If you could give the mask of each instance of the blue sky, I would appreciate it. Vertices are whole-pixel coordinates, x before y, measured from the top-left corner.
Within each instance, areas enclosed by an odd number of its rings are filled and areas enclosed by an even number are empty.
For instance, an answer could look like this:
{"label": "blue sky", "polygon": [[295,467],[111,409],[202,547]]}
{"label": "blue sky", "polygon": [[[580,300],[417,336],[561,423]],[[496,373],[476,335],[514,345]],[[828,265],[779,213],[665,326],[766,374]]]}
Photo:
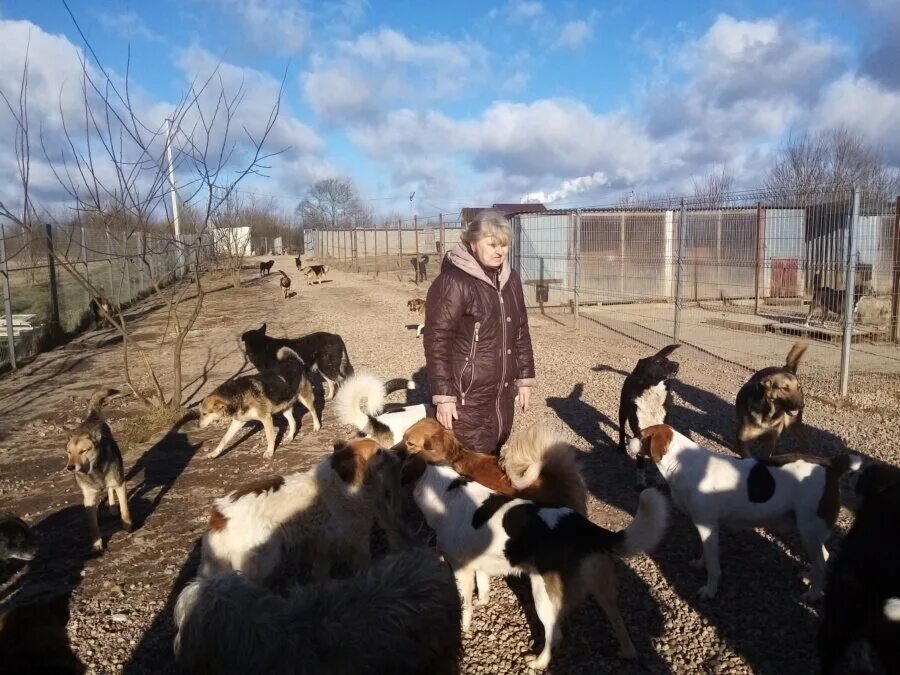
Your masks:
{"label": "blue sky", "polygon": [[[785,4],[771,0],[598,2],[520,0],[429,2],[241,0],[122,1],[72,0],[70,9],[103,66],[121,78],[131,50],[130,78],[150,115],[160,115],[184,93],[190,78],[227,65],[227,86],[246,85],[248,120],[256,123],[279,80],[285,76],[284,104],[275,143],[290,150],[274,160],[266,178],[252,177],[244,186],[248,193],[273,196],[280,207],[288,209],[314,180],[331,175],[349,175],[378,213],[409,213],[408,193],[417,191],[416,212],[454,211],[463,205],[541,197],[557,206],[612,202],[627,192],[689,191],[692,179],[725,165],[742,188],[757,186],[787,134],[842,124],[855,129],[883,151],[890,164],[900,165],[900,0],[806,0]],[[0,54],[0,88],[13,91],[28,42],[32,75],[47,84],[32,91],[33,114],[49,127],[59,122],[59,90],[77,88],[77,59],[86,44],[60,1],[0,0],[0,32],[9,47]],[[54,199],[53,181],[45,176],[42,195]]]}

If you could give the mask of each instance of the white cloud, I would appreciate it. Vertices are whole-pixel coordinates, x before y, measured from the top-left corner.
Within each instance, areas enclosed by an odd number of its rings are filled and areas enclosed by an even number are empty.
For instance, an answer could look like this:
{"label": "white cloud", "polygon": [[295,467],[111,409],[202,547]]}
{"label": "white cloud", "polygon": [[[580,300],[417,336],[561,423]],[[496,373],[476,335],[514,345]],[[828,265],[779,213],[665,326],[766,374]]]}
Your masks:
{"label": "white cloud", "polygon": [[536,0],[510,0],[507,10],[509,15],[515,18],[522,19],[533,19],[543,14],[544,10],[543,4]]}
{"label": "white cloud", "polygon": [[160,42],[164,41],[163,37],[151,30],[139,15],[133,9],[121,12],[113,12],[101,11],[97,12],[97,17],[103,27],[109,31],[127,40],[140,39],[152,42]]}
{"label": "white cloud", "polygon": [[308,42],[312,17],[310,13],[289,0],[219,0],[222,7],[236,16],[240,22],[239,30],[243,41],[248,42],[261,52],[267,54],[291,55],[300,52]]}
{"label": "white cloud", "polygon": [[567,22],[563,25],[559,38],[559,43],[561,47],[573,49],[579,47],[589,40],[593,34],[593,21],[581,19]]}

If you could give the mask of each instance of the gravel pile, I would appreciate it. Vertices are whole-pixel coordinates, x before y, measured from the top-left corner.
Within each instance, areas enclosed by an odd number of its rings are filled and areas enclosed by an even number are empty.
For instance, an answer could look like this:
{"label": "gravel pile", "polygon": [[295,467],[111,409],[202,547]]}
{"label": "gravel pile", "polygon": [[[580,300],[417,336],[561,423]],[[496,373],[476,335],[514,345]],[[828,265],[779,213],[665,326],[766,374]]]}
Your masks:
{"label": "gravel pile", "polygon": [[[322,431],[314,435],[308,415],[295,442],[278,447],[271,463],[261,460],[262,435],[259,431],[217,461],[202,457],[218,440],[223,428],[198,430],[193,422],[160,435],[125,457],[135,495],[131,508],[141,526],[131,535],[121,532],[113,515],[101,517],[101,529],[112,538],[104,555],[91,558],[75,482],[60,474],[66,422],[81,410],[92,387],[116,381],[121,357],[115,344],[91,349],[88,335],[86,350],[69,349],[79,366],[67,374],[47,377],[45,360],[60,358],[60,350],[41,357],[21,374],[0,381],[0,508],[25,514],[39,534],[43,553],[32,563],[2,569],[0,598],[16,601],[58,588],[73,590],[70,632],[74,650],[93,673],[157,673],[171,670],[172,606],[182,585],[193,576],[198,558],[197,539],[204,527],[211,499],[245,480],[271,473],[306,469],[330,450],[330,440],[348,435],[325,405]],[[671,527],[657,552],[618,563],[620,609],[639,653],[638,665],[620,661],[609,624],[598,607],[585,603],[563,625],[563,640],[550,669],[556,673],[636,672],[807,673],[816,671],[815,635],[819,608],[800,602],[805,556],[793,531],[777,536],[760,531],[725,531],[721,539],[722,580],[718,597],[710,602],[697,597],[706,575],[689,564],[701,552],[698,537],[685,517],[673,513]],[[242,331],[267,321],[269,334],[285,336],[326,329],[343,335],[356,370],[370,370],[386,378],[414,374],[425,362],[405,301],[425,294],[410,283],[332,272],[328,283],[309,288],[300,284],[298,297],[284,301],[275,282],[266,280],[235,291],[210,294],[187,352],[185,372],[193,402],[244,365],[236,339]],[[581,465],[591,493],[589,517],[606,528],[620,529],[628,523],[638,504],[633,466],[616,452],[618,396],[623,378],[639,358],[665,344],[642,345],[612,332],[587,335],[534,312],[531,321],[538,377],[529,413],[517,415],[516,427],[543,420],[560,428],[581,452]],[[888,437],[889,425],[900,416],[898,377],[856,378],[860,390],[845,403],[837,403],[828,383],[800,369],[809,398],[805,415],[815,450],[828,455],[845,449],[897,464],[899,450]],[[527,673],[524,657],[543,639],[525,579],[496,580],[487,606],[475,609],[472,631],[464,641],[464,673]],[[682,366],[672,423],[705,445],[725,450],[734,434],[733,397],[750,372],[685,347],[675,353]],[[115,433],[140,411],[131,400],[112,401],[108,412]],[[149,333],[165,326],[158,312],[143,318]],[[25,389],[29,400],[6,411]],[[839,527],[846,528],[852,516],[844,510]],[[290,270],[293,261],[283,258],[276,265]]]}

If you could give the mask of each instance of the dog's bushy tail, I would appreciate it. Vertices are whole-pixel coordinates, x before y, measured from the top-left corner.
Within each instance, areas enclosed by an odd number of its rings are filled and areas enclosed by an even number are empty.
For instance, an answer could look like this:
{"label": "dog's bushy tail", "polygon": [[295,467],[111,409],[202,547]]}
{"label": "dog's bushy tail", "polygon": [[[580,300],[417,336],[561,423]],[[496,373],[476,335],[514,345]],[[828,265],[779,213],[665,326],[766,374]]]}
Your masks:
{"label": "dog's bushy tail", "polygon": [[387,381],[384,385],[387,395],[398,391],[409,390],[416,390],[417,387],[415,381],[404,378],[394,378]]}
{"label": "dog's bushy tail", "polygon": [[518,490],[527,488],[540,478],[545,487],[564,498],[559,502],[573,505],[582,515],[586,510],[586,488],[576,463],[575,450],[560,432],[545,424],[536,424],[525,430],[514,434],[501,452],[500,463],[514,487]]}
{"label": "dog's bushy tail", "polygon": [[650,551],[658,545],[665,531],[668,520],[668,508],[666,499],[656,488],[647,488],[640,493],[638,509],[632,521],[625,529],[620,532],[621,538],[614,548],[621,555],[633,555]]}
{"label": "dog's bushy tail", "polygon": [[800,359],[801,359],[808,347],[807,343],[803,342],[797,342],[792,347],[787,356],[785,364],[785,369],[794,374],[796,374]]}
{"label": "dog's bushy tail", "polygon": [[381,413],[385,404],[387,393],[384,382],[374,374],[368,373],[357,373],[344,381],[335,397],[335,410],[339,421],[343,424],[351,425],[364,434],[369,430],[370,418]]}
{"label": "dog's bushy tail", "polygon": [[884,615],[887,620],[893,622],[900,622],[900,598],[889,598],[886,602],[884,608]]}
{"label": "dog's bushy tail", "polygon": [[118,394],[119,390],[108,388],[102,388],[94,392],[90,399],[88,407],[88,416],[98,416],[106,399],[111,396]]}

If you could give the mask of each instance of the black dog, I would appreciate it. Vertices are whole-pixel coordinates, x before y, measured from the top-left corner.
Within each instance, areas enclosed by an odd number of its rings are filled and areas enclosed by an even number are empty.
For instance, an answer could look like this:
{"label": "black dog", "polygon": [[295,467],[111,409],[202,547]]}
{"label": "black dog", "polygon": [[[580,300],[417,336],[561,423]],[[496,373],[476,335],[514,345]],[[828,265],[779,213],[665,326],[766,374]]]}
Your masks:
{"label": "black dog", "polygon": [[650,426],[666,423],[668,410],[671,404],[671,380],[678,374],[679,364],[666,358],[681,345],[675,344],[665,347],[652,356],[640,359],[631,374],[626,377],[621,391],[619,411],[619,452],[626,454],[626,421],[634,437],[640,437],[641,430]]}
{"label": "black dog", "polygon": [[65,594],[43,601],[36,601],[0,613],[0,653],[3,659],[4,672],[55,675],[80,675],[85,672],[85,668],[71,648],[66,628],[69,618],[69,594]]}
{"label": "black dog", "polygon": [[[805,323],[809,326],[812,316],[819,309],[821,313],[821,324],[823,327],[829,314],[838,315],[843,325],[845,307],[846,291],[820,285],[820,273],[815,273],[813,283],[813,291],[808,313]],[[855,315],[860,299],[867,293],[862,287],[856,287],[853,294],[853,311]]]}
{"label": "black dog", "polygon": [[826,583],[821,625],[818,637],[822,673],[831,674],[842,662],[850,645],[861,640],[866,641],[880,661],[886,673],[900,673],[900,622],[887,616],[888,600],[900,598],[900,469],[886,465],[873,465],[863,471],[858,478],[856,491],[862,501],[853,524],[843,541],[839,552],[831,562],[830,573]]}
{"label": "black dog", "polygon": [[415,279],[416,282],[427,280],[427,265],[429,261],[429,256],[422,254],[418,258],[414,257],[409,260],[414,269]]}
{"label": "black dog", "polygon": [[269,261],[259,263],[259,270],[260,276],[268,275],[271,271],[275,263],[274,259]]}
{"label": "black dog", "polygon": [[302,266],[301,256],[297,256],[295,259],[295,263],[297,271],[298,270],[300,270]]}
{"label": "black dog", "polygon": [[339,335],[326,332],[317,332],[295,339],[272,338],[266,335],[266,323],[261,328],[244,332],[241,337],[249,361],[261,372],[276,366],[278,348],[288,347],[297,353],[308,369],[318,372],[323,378],[327,386],[326,400],[332,400],[336,387],[354,372],[343,340]]}

